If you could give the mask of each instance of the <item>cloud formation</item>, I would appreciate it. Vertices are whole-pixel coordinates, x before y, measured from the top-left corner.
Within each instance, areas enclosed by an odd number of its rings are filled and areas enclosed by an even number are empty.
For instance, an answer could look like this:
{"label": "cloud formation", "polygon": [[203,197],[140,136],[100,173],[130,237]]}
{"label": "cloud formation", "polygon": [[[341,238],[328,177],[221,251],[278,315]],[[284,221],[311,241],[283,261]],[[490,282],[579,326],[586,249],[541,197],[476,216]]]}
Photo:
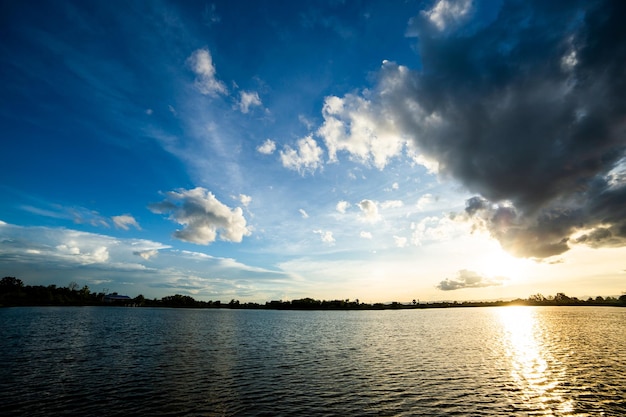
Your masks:
{"label": "cloud formation", "polygon": [[465,18],[471,11],[472,0],[440,0],[429,10],[421,13],[427,18],[441,31]]}
{"label": "cloud formation", "polygon": [[467,288],[478,288],[502,285],[502,281],[506,279],[501,277],[491,278],[483,276],[473,271],[467,270],[459,270],[455,278],[447,278],[439,283],[436,287],[443,291],[449,291]]}
{"label": "cloud formation", "polygon": [[379,215],[377,203],[373,201],[368,199],[364,199],[358,203],[358,207],[360,208],[361,212],[361,220],[368,222],[376,222],[380,220],[380,215]]}
{"label": "cloud formation", "polygon": [[192,53],[187,62],[191,69],[196,75],[195,85],[200,92],[205,95],[214,96],[221,94],[227,94],[228,91],[224,83],[216,78],[216,72],[210,52],[208,49],[198,49]]}
{"label": "cloud formation", "polygon": [[322,242],[326,243],[330,245],[334,245],[335,241],[335,239],[332,232],[331,231],[319,230],[314,230],[314,233],[320,235]]}
{"label": "cloud formation", "polygon": [[212,243],[217,239],[218,233],[221,240],[233,242],[241,242],[244,236],[250,235],[250,231],[246,226],[246,220],[240,207],[232,209],[222,203],[209,191],[201,187],[188,190],[183,189],[167,192],[164,202],[150,204],[149,209],[155,213],[160,214],[169,213],[169,219],[185,227],[174,232],[173,236],[183,241],[205,245]]}
{"label": "cloud formation", "polygon": [[170,247],[159,243],[140,239],[120,239],[109,236],[62,228],[36,227],[24,227],[0,222],[0,262],[13,268],[20,269],[30,268],[34,270],[49,269],[73,270],[82,267],[114,269],[119,270],[134,270],[144,268],[135,263],[129,255],[134,253],[147,259],[143,254],[152,253],[151,257],[159,250]]}
{"label": "cloud formation", "polygon": [[336,210],[340,213],[345,214],[347,209],[350,207],[350,203],[346,201],[342,200],[343,201],[339,201],[336,205]]}
{"label": "cloud formation", "polygon": [[238,198],[237,198],[244,207],[248,207],[249,205],[252,201],[252,197],[244,194],[239,194]]}
{"label": "cloud formation", "polygon": [[301,174],[308,172],[313,172],[322,166],[322,158],[323,151],[311,135],[310,135],[298,140],[297,145],[295,149],[287,145],[280,152],[280,158],[283,165],[286,168],[297,171]]}
{"label": "cloud formation", "polygon": [[[541,2],[503,2],[495,13],[480,2],[440,0],[432,9],[413,18],[407,33],[417,36],[422,68],[417,71],[385,60],[374,88],[361,94],[327,98],[323,111],[325,121],[318,133],[325,140],[332,161],[340,149],[360,160],[370,160],[379,168],[402,149],[402,140],[406,139],[425,160],[434,161],[441,176],[456,179],[477,196],[467,204],[466,216],[478,226],[486,229],[511,253],[518,256],[541,258],[557,255],[568,250],[571,244],[585,244],[597,247],[626,245],[626,181],[622,173],[626,154],[626,29],[620,17],[626,15],[626,3],[618,1],[576,2],[561,1],[558,6]],[[474,21],[471,16],[483,14],[483,18]]]}
{"label": "cloud formation", "polygon": [[372,163],[376,168],[383,169],[391,158],[400,154],[406,141],[401,138],[390,117],[384,113],[379,113],[380,108],[364,98],[353,94],[349,94],[342,98],[334,96],[327,97],[322,110],[324,121],[316,133],[323,139],[328,151],[330,162],[338,162],[337,152],[346,151],[353,160],[367,164]]}
{"label": "cloud formation", "polygon": [[245,114],[249,112],[250,107],[257,106],[261,106],[262,104],[261,100],[257,92],[252,92],[240,91],[240,98],[238,104],[240,111]]}
{"label": "cloud formation", "polygon": [[45,208],[26,205],[21,206],[21,209],[37,215],[53,218],[70,220],[77,224],[88,224],[95,227],[105,227],[109,229],[110,225],[107,218],[106,218],[96,211],[84,207],[76,206],[63,206],[59,204],[46,204]]}
{"label": "cloud formation", "polygon": [[123,214],[125,215],[113,216],[111,218],[113,222],[116,227],[125,230],[129,230],[130,226],[131,226],[139,230],[142,230],[138,223],[134,217],[128,214]]}
{"label": "cloud formation", "polygon": [[262,154],[268,155],[272,154],[276,149],[276,145],[275,142],[270,139],[266,139],[263,143],[256,148],[258,152]]}

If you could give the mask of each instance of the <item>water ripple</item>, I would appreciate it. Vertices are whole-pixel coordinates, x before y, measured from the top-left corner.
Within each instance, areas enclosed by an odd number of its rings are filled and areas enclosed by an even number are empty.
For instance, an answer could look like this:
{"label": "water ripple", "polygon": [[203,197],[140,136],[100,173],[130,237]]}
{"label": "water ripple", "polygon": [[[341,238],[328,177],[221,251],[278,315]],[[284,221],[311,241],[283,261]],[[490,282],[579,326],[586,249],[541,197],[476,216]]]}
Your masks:
{"label": "water ripple", "polygon": [[626,308],[534,308],[526,307],[362,312],[309,312],[88,308],[12,308],[0,310],[3,335],[0,345],[0,416],[96,415],[105,416],[151,415],[156,416],[402,416],[425,415],[433,416],[510,415],[549,416],[626,415],[626,352]]}

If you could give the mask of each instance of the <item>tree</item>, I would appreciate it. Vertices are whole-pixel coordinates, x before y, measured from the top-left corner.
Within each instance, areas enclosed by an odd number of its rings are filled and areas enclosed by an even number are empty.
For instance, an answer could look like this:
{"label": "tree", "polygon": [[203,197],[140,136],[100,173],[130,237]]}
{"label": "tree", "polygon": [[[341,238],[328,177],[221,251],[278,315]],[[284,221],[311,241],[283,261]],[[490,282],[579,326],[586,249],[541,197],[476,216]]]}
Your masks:
{"label": "tree", "polygon": [[80,291],[80,295],[82,299],[88,299],[91,293],[89,287],[86,285],[84,285],[82,289]]}
{"label": "tree", "polygon": [[14,277],[5,277],[0,280],[0,288],[4,290],[9,290],[23,288],[24,286],[23,282],[21,280]]}
{"label": "tree", "polygon": [[555,297],[554,298],[555,303],[560,304],[567,304],[571,303],[572,299],[564,294],[565,293],[557,293]]}
{"label": "tree", "polygon": [[68,285],[68,289],[71,291],[77,291],[78,287],[78,285],[75,281],[71,281]]}

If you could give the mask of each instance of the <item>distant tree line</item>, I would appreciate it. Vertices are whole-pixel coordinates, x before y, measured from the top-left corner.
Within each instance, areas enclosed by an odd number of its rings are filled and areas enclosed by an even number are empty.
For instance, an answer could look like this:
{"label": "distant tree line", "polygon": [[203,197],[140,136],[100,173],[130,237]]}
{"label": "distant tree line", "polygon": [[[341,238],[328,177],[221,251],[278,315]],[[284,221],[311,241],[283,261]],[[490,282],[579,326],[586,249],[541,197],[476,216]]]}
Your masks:
{"label": "distant tree line", "polygon": [[558,293],[554,296],[532,295],[527,299],[518,299],[510,301],[455,302],[433,302],[421,303],[417,300],[407,303],[394,302],[388,303],[363,303],[358,300],[318,300],[311,298],[305,298],[288,301],[269,301],[264,304],[252,303],[242,303],[238,300],[232,299],[227,304],[220,301],[199,301],[188,295],[177,294],[156,299],[147,299],[141,294],[133,298],[127,297],[110,297],[104,292],[92,292],[87,285],[81,287],[73,281],[66,287],[59,287],[55,285],[41,286],[26,286],[21,280],[14,277],[5,277],[0,280],[0,306],[93,306],[97,305],[118,306],[189,308],[267,309],[286,310],[363,310],[408,309],[522,305],[537,306],[626,306],[626,293],[618,298],[598,296],[584,300]]}

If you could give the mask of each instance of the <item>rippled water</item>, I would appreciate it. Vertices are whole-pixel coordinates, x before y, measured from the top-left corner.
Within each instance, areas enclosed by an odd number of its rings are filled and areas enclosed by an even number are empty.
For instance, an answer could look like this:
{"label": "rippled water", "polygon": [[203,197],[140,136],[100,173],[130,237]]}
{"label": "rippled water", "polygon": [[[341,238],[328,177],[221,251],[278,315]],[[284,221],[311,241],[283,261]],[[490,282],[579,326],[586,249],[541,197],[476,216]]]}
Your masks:
{"label": "rippled water", "polygon": [[339,416],[356,415],[387,416],[512,415],[545,416],[626,415],[626,308],[562,307],[520,307],[379,311],[345,311],[315,312],[248,310],[199,310],[128,308],[46,308],[0,308],[0,415],[46,416],[50,415],[253,416]]}

